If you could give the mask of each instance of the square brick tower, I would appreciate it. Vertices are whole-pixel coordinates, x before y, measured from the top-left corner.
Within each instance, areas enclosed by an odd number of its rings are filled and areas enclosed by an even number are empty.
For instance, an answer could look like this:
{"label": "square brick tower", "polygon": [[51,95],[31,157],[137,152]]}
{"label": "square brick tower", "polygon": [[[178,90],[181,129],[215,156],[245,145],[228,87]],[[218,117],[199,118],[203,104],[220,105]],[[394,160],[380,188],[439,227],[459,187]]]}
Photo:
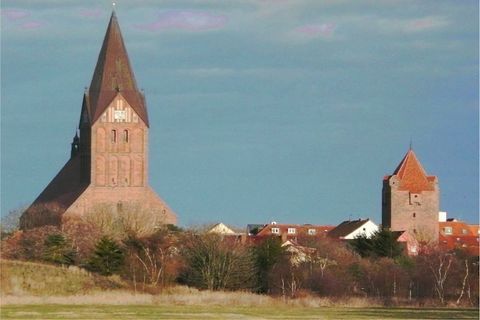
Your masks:
{"label": "square brick tower", "polygon": [[21,228],[26,229],[44,225],[59,225],[66,217],[84,214],[100,206],[107,206],[113,210],[121,210],[127,205],[135,205],[138,210],[145,210],[159,216],[158,221],[167,224],[176,224],[176,216],[163,200],[152,190],[148,183],[148,138],[149,122],[144,95],[137,86],[121,33],[115,12],[113,11],[106,33],[90,86],[84,93],[79,125],[80,135],[76,134],[71,145],[71,158],[22,216],[20,222]]}
{"label": "square brick tower", "polygon": [[439,191],[438,180],[436,176],[428,176],[416,156],[411,148],[405,156],[392,175],[385,176],[383,180],[382,199],[382,226],[393,231],[407,231],[419,241],[438,242],[439,222],[438,224],[439,206]]}

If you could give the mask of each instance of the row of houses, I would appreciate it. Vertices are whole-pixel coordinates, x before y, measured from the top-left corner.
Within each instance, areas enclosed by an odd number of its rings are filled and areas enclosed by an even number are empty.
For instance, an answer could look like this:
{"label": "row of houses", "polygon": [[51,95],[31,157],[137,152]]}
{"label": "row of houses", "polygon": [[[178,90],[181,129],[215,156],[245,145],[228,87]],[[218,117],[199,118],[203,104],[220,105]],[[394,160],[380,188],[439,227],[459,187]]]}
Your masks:
{"label": "row of houses", "polygon": [[[239,230],[228,226],[222,223],[218,223],[210,227],[207,232],[221,234],[225,236],[232,237],[244,242],[256,242],[268,237],[280,237],[284,246],[292,248],[291,250],[299,250],[304,251],[308,249],[298,245],[299,240],[311,238],[329,238],[344,241],[352,240],[360,236],[365,236],[369,238],[382,227],[367,217],[367,219],[347,220],[342,222],[338,225],[288,224],[273,222],[265,224],[248,224],[245,230]],[[445,212],[439,212],[439,225],[438,246],[449,251],[460,247],[472,255],[479,255],[480,226],[466,223],[453,218],[447,219]],[[397,241],[402,243],[408,255],[416,255],[418,252],[418,237],[405,231],[394,232]]]}

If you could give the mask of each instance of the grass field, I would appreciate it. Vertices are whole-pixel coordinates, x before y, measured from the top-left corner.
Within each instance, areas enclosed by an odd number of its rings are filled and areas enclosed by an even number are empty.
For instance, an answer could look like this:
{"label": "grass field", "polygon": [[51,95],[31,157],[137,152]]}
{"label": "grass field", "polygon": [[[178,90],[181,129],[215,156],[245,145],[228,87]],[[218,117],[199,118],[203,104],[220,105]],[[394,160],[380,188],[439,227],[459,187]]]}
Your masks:
{"label": "grass field", "polygon": [[421,309],[399,308],[340,308],[322,307],[318,308],[306,307],[236,307],[214,306],[162,306],[140,305],[118,306],[104,305],[8,305],[1,307],[1,319],[138,319],[350,319],[459,319],[478,319],[479,315],[478,310],[466,309]]}
{"label": "grass field", "polygon": [[131,291],[119,279],[107,278],[89,274],[77,268],[64,268],[36,263],[0,260],[0,319],[96,319],[238,319],[459,319],[479,319],[479,310],[454,308],[383,308],[381,301],[364,298],[346,298],[340,300],[311,296],[285,301],[279,298],[245,292],[200,291],[197,289],[180,286],[167,288],[159,294],[151,294]]}

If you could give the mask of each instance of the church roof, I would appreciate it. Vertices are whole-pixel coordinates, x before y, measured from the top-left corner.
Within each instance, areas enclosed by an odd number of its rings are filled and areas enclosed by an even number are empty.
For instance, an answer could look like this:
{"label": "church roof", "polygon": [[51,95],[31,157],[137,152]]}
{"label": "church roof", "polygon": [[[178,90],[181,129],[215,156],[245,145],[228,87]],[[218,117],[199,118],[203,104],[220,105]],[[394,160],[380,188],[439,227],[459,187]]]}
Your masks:
{"label": "church roof", "polygon": [[435,176],[428,176],[412,149],[410,149],[397,167],[393,174],[397,176],[400,181],[400,185],[399,190],[407,190],[411,192],[417,193],[423,191],[434,191],[434,186]]}
{"label": "church roof", "polygon": [[[81,162],[80,155],[77,155],[69,160],[60,171],[25,212],[27,215],[37,215],[40,220],[40,212],[36,212],[43,207],[54,210],[56,215],[60,216],[66,211],[88,186],[88,183],[83,183],[81,180]],[[35,217],[31,216],[30,220]],[[29,228],[33,226],[25,226]],[[45,224],[44,222],[40,224]]]}
{"label": "church roof", "polygon": [[148,118],[144,96],[138,89],[125,46],[118,22],[115,12],[112,13],[103,43],[97,62],[90,87],[88,91],[89,107],[89,114],[91,123],[94,123],[102,114],[118,93],[120,92],[129,104],[148,127]]}

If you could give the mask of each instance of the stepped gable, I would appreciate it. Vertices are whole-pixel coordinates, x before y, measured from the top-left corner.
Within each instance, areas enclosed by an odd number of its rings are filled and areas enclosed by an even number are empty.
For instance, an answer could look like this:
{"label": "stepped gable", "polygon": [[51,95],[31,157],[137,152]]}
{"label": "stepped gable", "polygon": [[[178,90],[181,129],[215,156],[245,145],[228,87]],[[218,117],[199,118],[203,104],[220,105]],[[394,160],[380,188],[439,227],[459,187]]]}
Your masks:
{"label": "stepped gable", "polygon": [[134,75],[128,56],[115,12],[112,12],[100,53],[97,62],[89,90],[88,89],[90,123],[94,123],[103,113],[119,92],[148,127],[149,125],[148,116],[144,96],[138,89]]}
{"label": "stepped gable", "polygon": [[[392,176],[397,176],[400,182],[399,190],[409,191],[413,193],[419,193],[423,191],[434,191],[434,182],[436,178],[435,176],[428,176],[412,149],[410,149],[397,167]],[[387,176],[386,179],[390,178],[391,176]]]}

